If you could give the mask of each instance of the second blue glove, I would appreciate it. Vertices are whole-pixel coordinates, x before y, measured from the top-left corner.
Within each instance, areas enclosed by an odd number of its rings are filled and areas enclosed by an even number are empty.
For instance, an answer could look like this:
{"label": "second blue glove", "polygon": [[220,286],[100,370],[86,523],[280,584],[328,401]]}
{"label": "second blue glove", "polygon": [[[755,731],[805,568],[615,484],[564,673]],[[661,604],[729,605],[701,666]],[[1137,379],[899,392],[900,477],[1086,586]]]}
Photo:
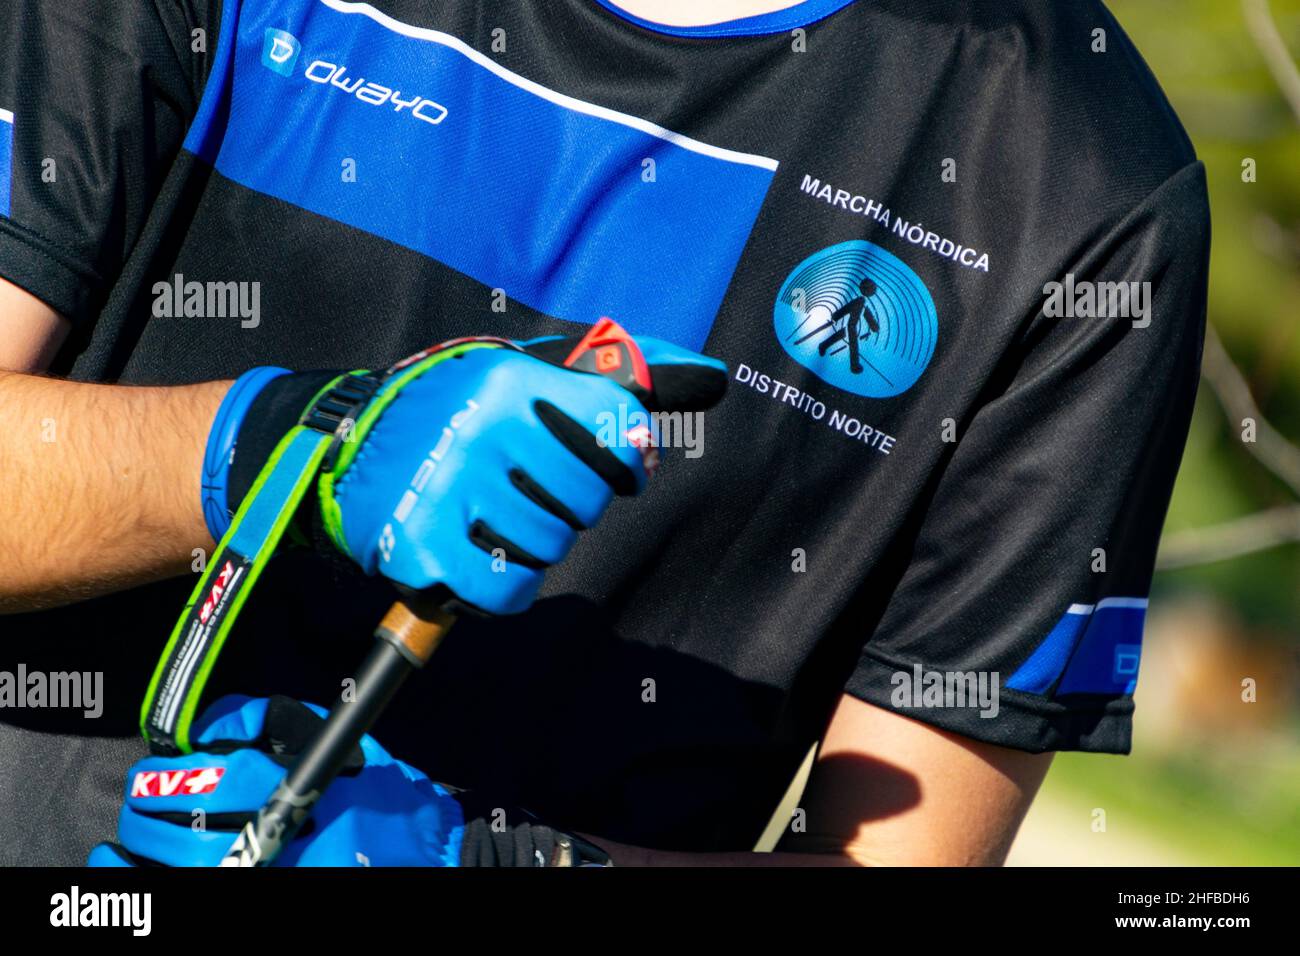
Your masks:
{"label": "second blue glove", "polygon": [[[313,810],[310,819],[276,859],[274,866],[566,867],[609,864],[606,854],[579,838],[547,826],[522,809],[502,807],[466,791],[433,782],[424,773],[394,758],[368,734]],[[230,695],[217,701],[195,724],[196,752],[180,757],[148,756],[130,768],[116,842],[95,846],[88,863],[93,866],[217,866],[230,848],[240,828],[262,806],[291,763],[318,731],[325,711],[281,696],[263,700]]]}

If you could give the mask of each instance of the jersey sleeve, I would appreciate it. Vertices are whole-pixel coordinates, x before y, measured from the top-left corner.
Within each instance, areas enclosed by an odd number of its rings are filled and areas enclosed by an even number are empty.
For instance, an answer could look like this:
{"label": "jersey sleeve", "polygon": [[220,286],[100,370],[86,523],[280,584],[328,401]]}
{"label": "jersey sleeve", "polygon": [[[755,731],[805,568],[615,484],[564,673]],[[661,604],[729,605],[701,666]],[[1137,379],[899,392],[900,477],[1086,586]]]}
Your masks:
{"label": "jersey sleeve", "polygon": [[[856,697],[967,737],[1027,751],[1070,750],[1128,753],[1144,619],[1157,545],[1188,431],[1199,374],[1205,315],[1209,222],[1203,167],[1196,162],[1176,174],[1075,260],[1067,275],[1045,276],[1043,299],[973,417],[958,425],[955,446],[918,523],[907,563],[878,626],[864,647],[845,690]],[[1056,281],[1080,306],[1082,283],[1146,283],[1150,318],[1051,318],[1047,284]]]}
{"label": "jersey sleeve", "polygon": [[139,237],[163,178],[177,155],[200,95],[206,48],[218,38],[207,22],[209,0],[4,0],[0,5],[0,276],[30,292],[76,323],[97,314]]}

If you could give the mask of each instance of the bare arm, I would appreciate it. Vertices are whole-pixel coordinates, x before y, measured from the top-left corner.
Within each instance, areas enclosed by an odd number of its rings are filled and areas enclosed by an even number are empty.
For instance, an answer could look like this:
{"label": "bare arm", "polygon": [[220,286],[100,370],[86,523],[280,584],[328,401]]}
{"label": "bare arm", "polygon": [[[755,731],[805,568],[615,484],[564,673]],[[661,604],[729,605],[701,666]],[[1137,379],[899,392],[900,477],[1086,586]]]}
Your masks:
{"label": "bare arm", "polygon": [[0,527],[0,614],[63,604],[188,571],[194,548],[213,548],[201,514],[199,486],[205,437],[229,382],[170,388],[142,388],[74,383],[33,375],[47,366],[67,332],[67,322],[29,294],[0,279],[0,501],[5,505]]}
{"label": "bare arm", "polygon": [[1052,754],[1030,754],[959,737],[846,695],[842,698],[826,734],[801,804],[806,820],[805,832],[788,832],[775,853],[690,854],[639,849],[588,838],[611,853],[617,866],[1001,865],[1050,764]]}
{"label": "bare arm", "polygon": [[0,370],[25,371],[38,371],[46,369],[69,332],[69,323],[43,302],[7,281],[0,279]]}

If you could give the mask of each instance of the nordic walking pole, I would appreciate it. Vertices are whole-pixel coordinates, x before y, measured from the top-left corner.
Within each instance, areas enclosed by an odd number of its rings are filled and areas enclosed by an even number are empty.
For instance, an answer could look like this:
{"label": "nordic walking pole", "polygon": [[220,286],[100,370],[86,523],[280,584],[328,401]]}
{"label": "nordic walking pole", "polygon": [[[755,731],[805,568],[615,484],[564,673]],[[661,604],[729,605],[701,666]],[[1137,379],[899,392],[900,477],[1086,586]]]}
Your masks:
{"label": "nordic walking pole", "polygon": [[[311,810],[410,673],[426,664],[456,620],[454,615],[440,607],[431,596],[407,593],[388,610],[375,632],[376,642],[358,671],[353,701],[339,700],[322,727],[257,814],[243,829],[219,865],[233,867],[268,866],[310,815]],[[565,367],[613,377],[648,404],[653,394],[647,365],[634,340],[612,320],[602,318],[574,347],[573,340],[555,340],[537,351]],[[652,449],[642,449],[645,455],[654,454]]]}
{"label": "nordic walking pole", "polygon": [[455,616],[414,596],[394,603],[375,630],[376,643],[358,670],[353,701],[340,701],[331,711],[326,723],[253,819],[246,824],[220,866],[249,867],[269,865],[282,848],[291,840],[315,804],[411,672],[424,666],[455,622]]}

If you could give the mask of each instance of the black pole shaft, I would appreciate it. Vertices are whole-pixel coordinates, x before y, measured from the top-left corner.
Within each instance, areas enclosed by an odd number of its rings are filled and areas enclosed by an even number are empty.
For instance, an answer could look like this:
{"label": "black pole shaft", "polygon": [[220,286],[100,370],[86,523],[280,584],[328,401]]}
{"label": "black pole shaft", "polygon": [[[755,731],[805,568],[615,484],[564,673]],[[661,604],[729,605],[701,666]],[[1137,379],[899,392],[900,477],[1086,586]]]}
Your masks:
{"label": "black pole shaft", "polygon": [[354,693],[342,695],[317,736],[298,758],[288,774],[253,820],[247,824],[221,864],[225,866],[267,866],[291,840],[321,796],[407,677],[414,669],[411,661],[389,642],[378,639],[359,669]]}

